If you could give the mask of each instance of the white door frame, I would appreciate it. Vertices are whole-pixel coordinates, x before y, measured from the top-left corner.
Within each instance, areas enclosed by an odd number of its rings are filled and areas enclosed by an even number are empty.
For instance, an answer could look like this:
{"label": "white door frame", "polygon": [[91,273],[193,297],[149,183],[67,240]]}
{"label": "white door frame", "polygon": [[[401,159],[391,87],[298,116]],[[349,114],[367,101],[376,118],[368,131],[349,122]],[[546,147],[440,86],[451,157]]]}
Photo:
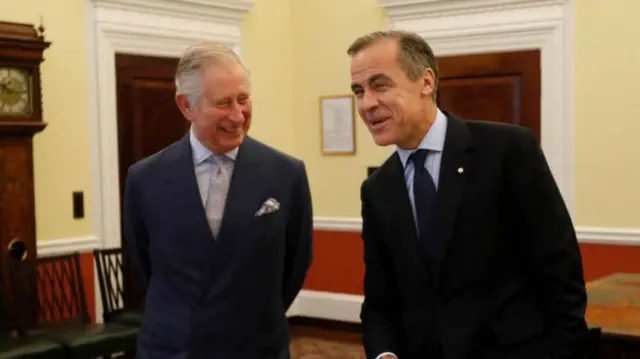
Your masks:
{"label": "white door frame", "polygon": [[[230,44],[236,51],[241,52],[242,39],[241,26],[245,13],[253,6],[253,0],[172,0],[168,1],[148,0],[85,0],[89,86],[91,103],[90,123],[92,190],[94,198],[94,229],[102,248],[116,248],[121,246],[120,219],[120,194],[118,149],[115,53],[172,57],[179,57],[187,46],[199,40],[211,39]],[[96,277],[96,316],[101,321],[101,307],[98,282]]]}
{"label": "white door frame", "polygon": [[437,56],[443,56],[506,51],[540,49],[541,55],[541,145],[569,209],[573,213],[574,196],[573,133],[574,114],[573,97],[573,0],[567,0],[393,0],[378,0],[381,6],[387,9],[391,20],[391,27],[417,32],[429,42]]}

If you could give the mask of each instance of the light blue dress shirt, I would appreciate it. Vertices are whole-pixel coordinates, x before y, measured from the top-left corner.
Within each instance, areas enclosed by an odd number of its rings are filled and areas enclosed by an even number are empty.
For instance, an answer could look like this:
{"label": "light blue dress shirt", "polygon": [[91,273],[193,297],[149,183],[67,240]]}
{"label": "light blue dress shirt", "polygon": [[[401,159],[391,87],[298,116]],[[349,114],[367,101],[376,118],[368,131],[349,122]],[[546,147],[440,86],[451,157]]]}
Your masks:
{"label": "light blue dress shirt", "polygon": [[[417,223],[417,217],[415,207],[415,201],[413,191],[413,181],[415,170],[413,162],[409,160],[410,155],[418,149],[426,149],[429,151],[425,160],[425,168],[431,176],[437,189],[438,187],[442,155],[446,136],[447,126],[447,119],[445,114],[439,109],[437,109],[436,119],[427,133],[417,148],[411,150],[396,148],[404,169],[404,174],[405,182],[408,192],[414,218],[414,223]],[[390,352],[383,352],[375,358],[378,359],[385,355],[390,355],[397,357],[396,355]]]}
{"label": "light blue dress shirt", "polygon": [[[212,151],[202,144],[195,136],[191,128],[190,135],[190,142],[192,150],[192,156],[197,183],[203,204],[204,206],[211,190],[212,178],[219,169],[224,170],[229,172],[229,177],[231,177],[235,160],[238,152],[238,147],[224,154],[225,157],[231,159],[231,161],[210,161],[209,158],[216,155]],[[224,169],[220,166],[225,166]]]}
{"label": "light blue dress shirt", "polygon": [[414,223],[417,223],[416,217],[415,202],[413,191],[413,180],[415,169],[412,161],[409,160],[410,155],[418,149],[426,149],[429,151],[425,161],[425,167],[431,176],[437,189],[438,187],[441,162],[447,130],[447,118],[443,112],[437,109],[436,118],[428,132],[419,145],[417,149],[409,150],[398,148],[397,151],[404,168],[404,177],[409,196],[414,218]]}

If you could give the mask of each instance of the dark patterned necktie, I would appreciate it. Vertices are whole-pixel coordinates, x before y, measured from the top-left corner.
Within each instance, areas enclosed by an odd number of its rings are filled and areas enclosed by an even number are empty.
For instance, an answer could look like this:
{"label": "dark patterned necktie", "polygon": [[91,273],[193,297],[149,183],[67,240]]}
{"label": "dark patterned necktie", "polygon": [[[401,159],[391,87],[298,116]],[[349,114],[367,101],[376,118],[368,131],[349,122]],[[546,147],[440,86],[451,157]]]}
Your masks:
{"label": "dark patterned necktie", "polygon": [[430,249],[434,246],[430,245],[433,240],[433,219],[435,207],[436,189],[435,184],[430,174],[426,169],[424,164],[427,156],[428,150],[421,149],[414,152],[409,159],[414,163],[414,169],[413,190],[418,232],[419,243],[425,249],[428,259],[433,259]]}

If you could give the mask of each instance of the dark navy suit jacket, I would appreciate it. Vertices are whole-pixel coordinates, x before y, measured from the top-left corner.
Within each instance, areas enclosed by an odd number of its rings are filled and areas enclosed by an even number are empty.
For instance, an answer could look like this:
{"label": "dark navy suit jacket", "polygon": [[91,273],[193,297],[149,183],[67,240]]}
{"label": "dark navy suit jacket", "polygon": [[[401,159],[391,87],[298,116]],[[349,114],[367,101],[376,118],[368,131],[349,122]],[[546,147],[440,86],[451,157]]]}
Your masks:
{"label": "dark navy suit jacket", "polygon": [[[124,229],[127,249],[148,283],[143,322],[140,333],[137,357],[159,359],[212,359],[249,359],[288,358],[289,333],[285,313],[301,288],[311,261],[312,231],[312,205],[305,165],[300,161],[247,137],[238,151],[219,235],[214,239],[207,221],[196,180],[189,139],[187,134],[183,139],[130,167],[126,182],[124,206]],[[269,197],[281,203],[278,211],[256,217],[258,210]]]}

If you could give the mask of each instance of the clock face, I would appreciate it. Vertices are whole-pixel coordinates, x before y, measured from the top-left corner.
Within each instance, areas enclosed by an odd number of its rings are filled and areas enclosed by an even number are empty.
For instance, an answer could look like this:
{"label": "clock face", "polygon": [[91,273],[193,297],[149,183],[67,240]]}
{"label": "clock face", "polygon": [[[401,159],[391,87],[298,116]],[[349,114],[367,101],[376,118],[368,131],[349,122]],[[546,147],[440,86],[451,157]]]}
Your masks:
{"label": "clock face", "polygon": [[15,68],[0,67],[0,115],[9,115],[13,116],[26,115],[30,115],[32,106],[31,101],[31,80],[27,71],[21,69]]}

